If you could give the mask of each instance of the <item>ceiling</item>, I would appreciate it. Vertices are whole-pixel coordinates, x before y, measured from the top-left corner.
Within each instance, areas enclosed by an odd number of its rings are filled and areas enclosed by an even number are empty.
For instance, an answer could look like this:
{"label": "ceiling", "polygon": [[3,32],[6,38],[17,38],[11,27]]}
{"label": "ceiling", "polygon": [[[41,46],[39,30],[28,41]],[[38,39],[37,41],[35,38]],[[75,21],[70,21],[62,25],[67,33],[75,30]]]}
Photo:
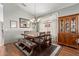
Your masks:
{"label": "ceiling", "polygon": [[[64,8],[77,4],[75,3],[17,3],[15,4],[13,4],[18,6],[21,8],[31,15],[35,16],[36,18],[39,17],[46,15],[50,13],[61,9]],[[11,5],[9,6],[14,5],[12,4],[3,4],[6,5]]]}
{"label": "ceiling", "polygon": [[46,15],[50,13],[58,10],[64,8],[74,5],[76,3],[23,3],[18,5],[27,12],[28,12],[32,15],[36,17],[40,17]]}

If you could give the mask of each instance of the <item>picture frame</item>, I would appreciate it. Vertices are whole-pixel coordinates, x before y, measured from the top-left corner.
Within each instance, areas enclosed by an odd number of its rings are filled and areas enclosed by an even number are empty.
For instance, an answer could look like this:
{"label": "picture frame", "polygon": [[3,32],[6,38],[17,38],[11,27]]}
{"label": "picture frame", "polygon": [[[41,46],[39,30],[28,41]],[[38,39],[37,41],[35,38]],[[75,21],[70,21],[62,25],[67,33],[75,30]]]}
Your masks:
{"label": "picture frame", "polygon": [[45,27],[50,27],[51,22],[48,20],[45,22]]}
{"label": "picture frame", "polygon": [[17,21],[11,20],[10,21],[10,28],[17,28]]}
{"label": "picture frame", "polygon": [[20,28],[29,28],[30,26],[30,20],[28,19],[23,18],[19,18],[19,24]]}

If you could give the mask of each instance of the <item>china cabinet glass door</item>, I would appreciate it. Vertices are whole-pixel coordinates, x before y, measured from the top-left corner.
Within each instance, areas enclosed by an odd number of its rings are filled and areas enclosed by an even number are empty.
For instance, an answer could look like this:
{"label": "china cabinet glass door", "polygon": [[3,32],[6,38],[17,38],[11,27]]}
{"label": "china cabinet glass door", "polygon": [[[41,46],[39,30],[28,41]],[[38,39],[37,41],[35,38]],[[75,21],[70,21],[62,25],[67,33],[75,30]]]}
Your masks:
{"label": "china cabinet glass door", "polygon": [[60,22],[60,32],[64,32],[64,19],[61,19]]}
{"label": "china cabinet glass door", "polygon": [[71,31],[72,33],[76,33],[76,16],[72,16],[71,21]]}
{"label": "china cabinet glass door", "polygon": [[70,32],[70,20],[68,16],[65,21],[65,30],[66,32]]}

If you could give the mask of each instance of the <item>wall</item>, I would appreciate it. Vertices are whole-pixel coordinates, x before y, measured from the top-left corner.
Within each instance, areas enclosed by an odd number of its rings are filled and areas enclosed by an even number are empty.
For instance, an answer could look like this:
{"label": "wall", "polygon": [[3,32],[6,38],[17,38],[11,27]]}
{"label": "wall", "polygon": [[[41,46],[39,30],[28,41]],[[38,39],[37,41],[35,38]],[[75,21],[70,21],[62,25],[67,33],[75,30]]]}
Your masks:
{"label": "wall", "polygon": [[4,43],[4,40],[2,30],[3,18],[3,5],[0,4],[0,45],[1,47]]}
{"label": "wall", "polygon": [[[9,6],[5,5],[4,8],[4,32],[5,42],[4,40],[5,44],[8,43],[15,42],[19,39],[23,38],[24,37],[20,35],[25,31],[32,31],[33,29],[32,30],[32,26],[31,24],[30,28],[19,28],[19,18],[22,18],[31,19],[29,20],[33,19],[33,16],[28,15],[26,12],[19,7],[15,5],[7,5]],[[17,22],[17,28],[10,28],[10,20],[18,21]]]}
{"label": "wall", "polygon": [[[40,18],[39,27],[39,32],[45,32],[50,31],[51,33],[52,39],[56,37],[57,37],[58,33],[58,28],[57,24],[58,26],[57,21],[57,17],[58,13],[54,13],[51,15]],[[45,27],[46,21],[49,21],[50,25],[50,27]]]}

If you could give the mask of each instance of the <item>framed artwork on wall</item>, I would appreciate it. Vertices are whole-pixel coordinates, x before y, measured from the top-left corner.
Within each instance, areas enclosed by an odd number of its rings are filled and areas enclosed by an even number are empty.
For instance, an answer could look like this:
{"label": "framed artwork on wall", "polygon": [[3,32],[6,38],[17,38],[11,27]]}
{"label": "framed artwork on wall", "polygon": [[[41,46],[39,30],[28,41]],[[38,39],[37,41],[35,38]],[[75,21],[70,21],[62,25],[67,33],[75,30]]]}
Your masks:
{"label": "framed artwork on wall", "polygon": [[50,23],[46,23],[45,26],[46,27],[50,27]]}
{"label": "framed artwork on wall", "polygon": [[51,21],[49,20],[48,19],[45,23],[45,27],[50,27]]}
{"label": "framed artwork on wall", "polygon": [[30,26],[30,20],[28,19],[23,18],[19,18],[19,24],[20,28],[29,28]]}
{"label": "framed artwork on wall", "polygon": [[10,21],[10,28],[17,28],[17,21],[11,20]]}

